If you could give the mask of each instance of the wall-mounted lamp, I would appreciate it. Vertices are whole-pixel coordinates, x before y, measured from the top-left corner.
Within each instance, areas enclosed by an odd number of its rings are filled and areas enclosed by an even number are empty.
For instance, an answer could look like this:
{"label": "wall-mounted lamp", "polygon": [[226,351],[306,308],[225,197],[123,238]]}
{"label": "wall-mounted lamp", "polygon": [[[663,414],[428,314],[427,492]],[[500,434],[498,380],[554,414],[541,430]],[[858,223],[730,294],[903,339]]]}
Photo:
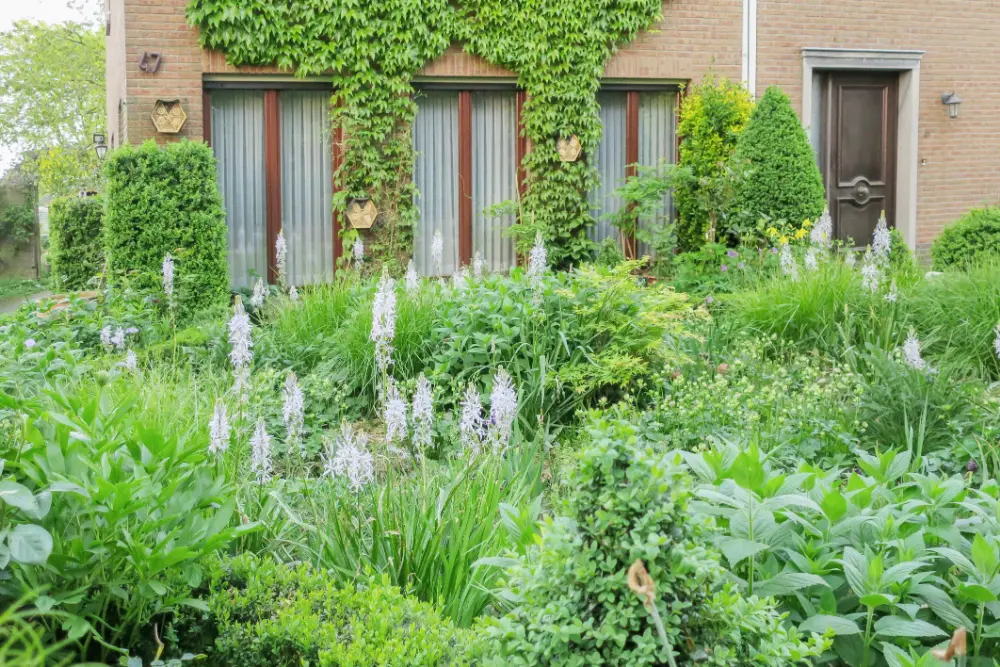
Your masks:
{"label": "wall-mounted lamp", "polygon": [[94,149],[100,162],[103,161],[108,150],[104,133],[100,132],[95,132],[93,136]]}
{"label": "wall-mounted lamp", "polygon": [[942,104],[948,106],[949,117],[953,119],[958,118],[959,114],[959,107],[962,103],[962,99],[955,93],[942,93]]}

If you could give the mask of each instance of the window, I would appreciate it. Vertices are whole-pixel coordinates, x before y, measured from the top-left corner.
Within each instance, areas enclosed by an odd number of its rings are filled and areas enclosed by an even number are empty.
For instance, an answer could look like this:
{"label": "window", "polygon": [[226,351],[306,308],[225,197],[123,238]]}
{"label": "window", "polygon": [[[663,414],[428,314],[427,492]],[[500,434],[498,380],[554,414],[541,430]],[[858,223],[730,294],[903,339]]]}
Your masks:
{"label": "window", "polygon": [[328,279],[333,275],[337,247],[332,210],[333,180],[333,148],[331,144],[329,117],[330,91],[299,88],[285,90],[233,89],[206,90],[206,102],[211,110],[206,127],[206,138],[212,146],[218,162],[218,180],[227,214],[230,274],[233,288],[251,287],[259,275],[273,283],[276,279],[274,246],[279,230],[283,229],[288,247],[288,280],[295,285],[315,284]]}
{"label": "window", "polygon": [[418,193],[416,204],[419,214],[415,237],[415,264],[421,275],[433,275],[439,272],[430,259],[434,232],[440,230],[443,243],[442,273],[449,275],[471,262],[477,252],[491,271],[503,271],[516,263],[512,240],[504,233],[514,222],[514,215],[493,217],[484,212],[499,203],[517,198],[520,158],[518,150],[518,94],[512,90],[454,91],[426,90],[417,96],[418,112],[413,131],[416,158],[414,180]]}
{"label": "window", "polygon": [[[676,93],[669,90],[616,91],[607,89],[598,94],[603,132],[601,142],[596,153],[591,159],[600,176],[600,185],[589,195],[595,223],[589,234],[591,239],[599,243],[609,238],[617,239],[620,234],[610,221],[611,217],[620,210],[622,203],[614,194],[631,173],[630,164],[655,167],[665,158],[669,164],[674,161],[675,149],[674,110],[676,106]],[[645,227],[662,224],[672,218],[671,202],[668,195],[655,219],[639,221]],[[651,249],[640,243],[637,255],[650,254]]]}

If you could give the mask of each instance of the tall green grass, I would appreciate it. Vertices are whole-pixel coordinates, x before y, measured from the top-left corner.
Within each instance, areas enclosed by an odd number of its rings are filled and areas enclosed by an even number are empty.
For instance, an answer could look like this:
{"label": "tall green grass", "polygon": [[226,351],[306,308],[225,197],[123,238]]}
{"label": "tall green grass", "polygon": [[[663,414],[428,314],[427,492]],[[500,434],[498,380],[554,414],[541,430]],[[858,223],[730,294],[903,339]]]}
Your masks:
{"label": "tall green grass", "polygon": [[906,324],[918,333],[928,356],[935,359],[940,366],[947,367],[956,375],[991,380],[1000,380],[1000,361],[994,346],[997,337],[996,328],[1000,321],[1000,260],[992,260],[965,270],[957,270],[920,281],[907,291],[904,302]]}

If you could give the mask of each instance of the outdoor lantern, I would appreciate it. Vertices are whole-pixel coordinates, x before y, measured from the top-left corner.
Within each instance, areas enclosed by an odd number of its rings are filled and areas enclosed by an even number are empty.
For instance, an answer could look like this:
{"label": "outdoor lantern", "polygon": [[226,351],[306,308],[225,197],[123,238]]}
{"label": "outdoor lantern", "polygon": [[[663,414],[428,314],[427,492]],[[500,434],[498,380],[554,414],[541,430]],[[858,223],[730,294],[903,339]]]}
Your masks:
{"label": "outdoor lantern", "polygon": [[103,161],[107,152],[108,148],[104,134],[100,132],[95,132],[93,136],[94,148],[99,160]]}
{"label": "outdoor lantern", "polygon": [[953,119],[957,118],[959,115],[959,107],[962,103],[961,97],[960,99],[955,92],[947,93],[942,94],[942,103],[948,106],[949,117]]}

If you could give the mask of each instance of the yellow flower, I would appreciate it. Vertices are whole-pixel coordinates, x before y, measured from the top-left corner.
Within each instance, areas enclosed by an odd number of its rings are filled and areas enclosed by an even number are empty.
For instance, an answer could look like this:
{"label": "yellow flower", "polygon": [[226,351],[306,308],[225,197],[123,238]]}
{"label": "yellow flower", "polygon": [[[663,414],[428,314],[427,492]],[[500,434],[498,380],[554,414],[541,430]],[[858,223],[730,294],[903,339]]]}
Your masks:
{"label": "yellow flower", "polygon": [[796,231],[795,236],[796,239],[802,239],[807,233],[806,229],[803,228]]}
{"label": "yellow flower", "polygon": [[778,235],[778,230],[774,227],[770,227],[767,231],[768,236],[772,237]]}
{"label": "yellow flower", "polygon": [[783,245],[788,243],[789,240],[787,236],[783,235],[779,238],[779,243]]}
{"label": "yellow flower", "polygon": [[804,222],[803,225],[804,228],[808,228],[811,227],[812,223],[812,221],[811,220],[807,218]]}

